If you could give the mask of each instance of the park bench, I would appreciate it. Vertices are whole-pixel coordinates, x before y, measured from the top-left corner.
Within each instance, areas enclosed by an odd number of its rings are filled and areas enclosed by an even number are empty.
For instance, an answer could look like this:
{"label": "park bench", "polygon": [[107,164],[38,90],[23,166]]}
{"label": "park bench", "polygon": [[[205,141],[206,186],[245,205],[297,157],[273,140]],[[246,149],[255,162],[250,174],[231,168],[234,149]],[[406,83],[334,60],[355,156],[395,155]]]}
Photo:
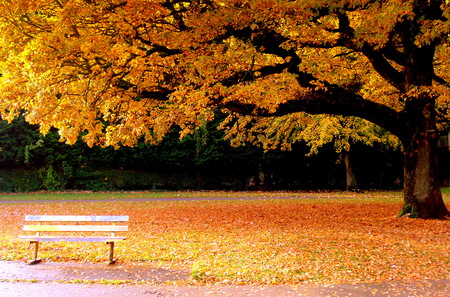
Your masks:
{"label": "park bench", "polygon": [[[34,245],[33,257],[29,264],[36,264],[42,261],[37,257],[39,242],[59,242],[63,241],[70,242],[104,242],[110,245],[109,261],[109,265],[115,264],[114,255],[114,245],[116,241],[120,241],[126,239],[125,237],[117,237],[114,232],[123,232],[128,231],[128,225],[116,225],[120,223],[128,222],[129,216],[89,216],[55,215],[28,215],[24,217],[26,222],[32,222],[37,223],[32,225],[24,224],[23,231],[36,233],[33,235],[22,235],[17,239],[25,240]],[[59,235],[54,235],[56,231]],[[76,233],[77,237],[72,235]]]}

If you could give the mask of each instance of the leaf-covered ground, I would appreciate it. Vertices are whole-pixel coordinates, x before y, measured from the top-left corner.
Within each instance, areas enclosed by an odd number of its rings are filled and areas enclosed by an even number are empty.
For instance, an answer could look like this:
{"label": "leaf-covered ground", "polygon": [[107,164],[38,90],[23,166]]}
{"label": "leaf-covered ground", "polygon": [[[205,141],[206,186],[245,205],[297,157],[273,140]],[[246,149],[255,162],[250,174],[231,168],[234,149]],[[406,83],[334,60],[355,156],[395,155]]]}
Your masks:
{"label": "leaf-covered ground", "polygon": [[[402,205],[398,194],[382,193],[363,193],[359,194],[337,193],[260,193],[247,196],[252,198],[265,197],[295,197],[291,199],[195,201],[118,201],[101,200],[68,202],[34,202],[0,203],[0,260],[24,260],[30,258],[31,250],[27,243],[15,239],[21,232],[24,214],[91,214],[130,215],[130,229],[127,240],[116,245],[116,255],[120,262],[148,262],[154,266],[189,269],[193,282],[204,283],[282,283],[287,284],[310,283],[337,283],[376,282],[388,280],[414,280],[450,278],[450,222],[445,220],[424,220],[395,217]],[[107,257],[107,248],[104,244],[76,243],[45,243],[41,245],[40,256],[55,261],[76,261],[105,262]],[[184,199],[193,196],[230,198],[233,193],[183,193]],[[142,199],[148,196],[141,193],[127,193],[129,198]],[[14,200],[17,195],[1,195],[0,200]],[[38,194],[39,200],[46,200],[46,194]],[[235,193],[236,197],[245,198],[245,193]],[[109,193],[104,195],[111,198],[119,194]],[[165,193],[176,198],[180,193]],[[89,194],[87,199],[92,199],[98,194]]]}

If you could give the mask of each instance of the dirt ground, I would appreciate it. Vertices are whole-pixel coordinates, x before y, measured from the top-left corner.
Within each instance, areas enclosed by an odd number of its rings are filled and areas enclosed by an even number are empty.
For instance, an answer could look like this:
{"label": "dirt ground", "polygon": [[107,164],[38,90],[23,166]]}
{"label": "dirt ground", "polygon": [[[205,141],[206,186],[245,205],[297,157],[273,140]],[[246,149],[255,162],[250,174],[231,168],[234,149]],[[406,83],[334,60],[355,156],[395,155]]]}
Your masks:
{"label": "dirt ground", "polygon": [[[450,279],[409,282],[388,282],[377,284],[361,284],[353,285],[347,284],[321,285],[307,284],[299,286],[278,285],[266,286],[243,285],[239,286],[233,285],[186,286],[165,285],[166,282],[189,279],[188,271],[171,270],[154,268],[142,263],[108,266],[101,264],[79,263],[63,263],[43,262],[37,265],[28,265],[23,262],[0,261],[0,297],[27,297],[40,296],[66,297],[75,296],[79,297],[102,296],[108,296],[112,297],[127,296],[163,297],[182,296],[231,296],[235,297],[246,296],[264,296],[268,297],[291,296],[391,296],[409,297],[418,296],[450,296]],[[130,281],[128,283],[115,285],[111,284],[106,285],[98,284],[102,280]],[[87,284],[82,282],[95,280],[95,284]],[[146,284],[136,284],[136,282],[146,282]]]}

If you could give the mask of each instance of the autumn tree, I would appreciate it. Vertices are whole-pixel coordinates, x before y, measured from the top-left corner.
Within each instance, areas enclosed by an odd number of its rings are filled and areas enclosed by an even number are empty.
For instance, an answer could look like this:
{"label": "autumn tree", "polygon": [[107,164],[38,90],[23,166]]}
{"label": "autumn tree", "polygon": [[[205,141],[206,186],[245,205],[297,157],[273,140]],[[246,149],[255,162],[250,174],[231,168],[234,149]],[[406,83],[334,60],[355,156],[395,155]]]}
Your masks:
{"label": "autumn tree", "polygon": [[176,125],[184,136],[213,117],[218,108],[231,115],[278,116],[302,112],[360,117],[380,126],[397,136],[403,144],[405,159],[404,207],[401,213],[424,218],[444,217],[449,214],[441,195],[438,182],[436,141],[439,135],[438,117],[447,118],[448,107],[448,44],[450,7],[446,0],[383,1],[379,0],[300,0],[71,0],[2,0],[0,4],[1,52],[0,111],[5,119],[11,119],[24,110],[27,121],[39,124],[44,133],[52,127],[58,128],[62,140],[73,144],[80,133],[89,145],[135,145],[141,137],[150,142],[157,142]]}

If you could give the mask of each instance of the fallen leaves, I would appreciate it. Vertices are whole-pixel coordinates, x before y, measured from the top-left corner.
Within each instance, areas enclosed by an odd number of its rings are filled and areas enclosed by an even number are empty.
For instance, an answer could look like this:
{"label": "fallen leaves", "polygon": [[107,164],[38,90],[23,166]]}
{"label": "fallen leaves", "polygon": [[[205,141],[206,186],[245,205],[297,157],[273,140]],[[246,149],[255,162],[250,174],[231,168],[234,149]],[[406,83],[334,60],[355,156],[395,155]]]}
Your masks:
{"label": "fallen leaves", "polygon": [[[130,229],[127,240],[116,245],[116,254],[119,260],[125,262],[150,262],[160,266],[190,270],[192,282],[211,283],[262,283],[267,284],[380,282],[390,280],[415,280],[449,278],[450,272],[450,252],[447,247],[450,242],[450,225],[449,221],[400,218],[395,217],[402,201],[395,198],[371,198],[364,194],[355,194],[352,198],[320,199],[314,199],[189,201],[106,201],[50,203],[32,203],[0,204],[2,219],[0,226],[0,260],[15,260],[29,258],[29,251],[26,244],[16,242],[15,237],[19,235],[24,214],[83,214],[130,215]],[[105,261],[107,247],[93,244],[60,243],[42,246],[41,256],[56,261],[68,260],[98,262]]]}

